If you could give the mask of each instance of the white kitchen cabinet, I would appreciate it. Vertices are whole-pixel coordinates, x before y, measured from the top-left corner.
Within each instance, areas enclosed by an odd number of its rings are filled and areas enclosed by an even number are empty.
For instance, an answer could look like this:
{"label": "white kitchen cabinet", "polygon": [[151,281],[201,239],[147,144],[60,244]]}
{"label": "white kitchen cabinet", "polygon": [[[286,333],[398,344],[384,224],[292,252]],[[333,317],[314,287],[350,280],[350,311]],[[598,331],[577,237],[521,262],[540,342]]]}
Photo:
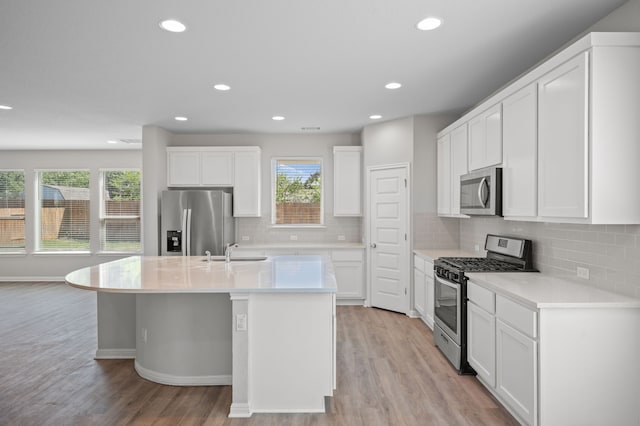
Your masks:
{"label": "white kitchen cabinet", "polygon": [[502,109],[503,135],[503,214],[506,218],[515,219],[529,219],[537,217],[537,178],[538,174],[537,165],[537,86],[534,82],[504,100]]}
{"label": "white kitchen cabinet", "polygon": [[539,135],[538,143],[539,149],[539,198],[538,203],[539,215],[543,217],[576,218],[588,218],[588,132],[587,128],[588,112],[588,63],[589,55],[586,51],[552,71],[539,80],[538,87],[539,115],[538,123]]}
{"label": "white kitchen cabinet", "polygon": [[259,217],[261,213],[261,148],[256,146],[244,146],[240,147],[167,147],[167,187],[199,187],[204,188],[227,187],[233,187],[233,216],[238,217]]}
{"label": "white kitchen cabinet", "polygon": [[233,185],[234,189],[233,200],[233,213],[234,217],[261,217],[261,149],[258,147],[249,147],[241,149],[238,147],[234,154],[235,161]]}
{"label": "white kitchen cabinet", "polygon": [[206,151],[200,153],[201,159],[201,175],[200,184],[204,186],[233,186],[234,182],[234,155],[233,151]]}
{"label": "white kitchen cabinet", "polygon": [[460,215],[460,177],[468,173],[468,136],[467,125],[465,124],[452,131],[450,140],[451,148],[450,154],[451,158],[451,214],[455,216]]}
{"label": "white kitchen cabinet", "polygon": [[495,341],[496,335],[495,322],[495,316],[474,303],[470,301],[467,306],[467,320],[468,324],[467,335],[467,356],[469,364],[475,369],[479,377],[481,377],[488,386],[495,387],[496,380],[495,376],[496,366],[496,352]]}
{"label": "white kitchen cabinet", "polygon": [[167,169],[168,187],[196,187],[203,186],[210,187],[221,186],[228,187],[233,185],[234,158],[233,153],[228,148],[210,147],[197,148],[193,147],[169,147],[167,150]]}
{"label": "white kitchen cabinet", "polygon": [[502,105],[498,103],[479,114],[468,122],[469,140],[468,149],[469,172],[502,163]]}
{"label": "white kitchen cabinet", "polygon": [[414,255],[414,308],[421,317],[425,316],[426,300],[426,279],[424,270],[425,266],[425,262],[420,256]]}
{"label": "white kitchen cabinet", "polygon": [[513,410],[528,424],[533,425],[537,424],[537,362],[537,342],[531,338],[511,327],[499,318],[496,324],[496,338],[495,342],[497,371],[496,390],[498,394],[507,404]]}
{"label": "white kitchen cabinet", "polygon": [[333,150],[334,160],[334,216],[362,216],[362,146],[334,146]]}
{"label": "white kitchen cabinet", "polygon": [[437,211],[438,215],[451,215],[451,134],[446,134],[437,139]]}
{"label": "white kitchen cabinet", "polygon": [[433,330],[434,324],[434,304],[435,300],[434,277],[434,264],[429,260],[425,259],[425,299],[426,297],[425,306],[425,313],[423,317],[424,322]]}

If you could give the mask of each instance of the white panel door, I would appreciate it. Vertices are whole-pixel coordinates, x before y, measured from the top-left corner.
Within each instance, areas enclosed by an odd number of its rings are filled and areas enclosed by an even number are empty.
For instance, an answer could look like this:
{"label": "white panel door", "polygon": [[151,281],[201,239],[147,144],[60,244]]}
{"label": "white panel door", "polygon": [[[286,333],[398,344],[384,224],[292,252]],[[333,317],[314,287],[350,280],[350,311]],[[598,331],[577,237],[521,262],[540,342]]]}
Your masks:
{"label": "white panel door", "polygon": [[451,215],[451,169],[450,134],[447,134],[438,139],[437,144],[437,213],[440,215]]}
{"label": "white panel door", "polygon": [[408,299],[409,265],[409,259],[407,235],[407,224],[408,202],[406,185],[407,171],[405,167],[377,170],[371,170],[369,175],[370,183],[370,238],[371,302],[372,306],[399,312],[406,313],[409,307]]}
{"label": "white panel door", "polygon": [[588,134],[587,130],[588,116],[588,53],[585,52],[555,69],[540,79],[538,85],[538,150],[539,154],[538,173],[538,215],[544,217],[583,218],[588,217]]}
{"label": "white panel door", "polygon": [[522,89],[503,101],[503,216],[532,217],[537,216],[537,87],[535,83]]}

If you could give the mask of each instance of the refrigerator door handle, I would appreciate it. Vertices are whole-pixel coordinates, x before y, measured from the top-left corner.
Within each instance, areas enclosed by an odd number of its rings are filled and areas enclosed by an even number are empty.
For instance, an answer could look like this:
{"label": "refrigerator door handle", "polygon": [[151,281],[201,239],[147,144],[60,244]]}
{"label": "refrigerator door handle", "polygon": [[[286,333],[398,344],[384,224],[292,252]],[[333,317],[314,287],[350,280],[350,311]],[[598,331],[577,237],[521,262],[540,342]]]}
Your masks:
{"label": "refrigerator door handle", "polygon": [[186,256],[187,254],[186,249],[187,251],[188,243],[187,222],[187,209],[183,209],[182,222],[182,256]]}
{"label": "refrigerator door handle", "polygon": [[187,212],[187,241],[186,254],[187,256],[191,256],[191,218],[192,209],[188,209]]}

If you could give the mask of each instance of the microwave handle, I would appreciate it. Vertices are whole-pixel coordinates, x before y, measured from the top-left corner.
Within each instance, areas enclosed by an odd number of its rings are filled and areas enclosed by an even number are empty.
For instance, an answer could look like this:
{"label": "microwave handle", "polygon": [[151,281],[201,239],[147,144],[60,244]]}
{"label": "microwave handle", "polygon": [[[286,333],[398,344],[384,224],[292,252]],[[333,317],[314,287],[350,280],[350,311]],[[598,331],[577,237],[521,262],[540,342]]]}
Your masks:
{"label": "microwave handle", "polygon": [[[478,187],[478,199],[483,208],[486,208],[486,206],[488,199],[488,186],[486,177],[483,177]],[[487,189],[486,193],[482,190],[486,187]]]}

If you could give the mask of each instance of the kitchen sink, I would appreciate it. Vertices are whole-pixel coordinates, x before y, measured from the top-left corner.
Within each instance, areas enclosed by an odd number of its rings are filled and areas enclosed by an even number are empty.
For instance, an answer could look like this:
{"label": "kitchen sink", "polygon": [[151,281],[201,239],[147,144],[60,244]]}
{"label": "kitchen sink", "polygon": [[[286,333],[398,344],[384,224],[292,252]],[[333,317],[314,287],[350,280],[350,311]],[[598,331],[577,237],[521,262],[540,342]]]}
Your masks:
{"label": "kitchen sink", "polygon": [[[263,261],[267,259],[267,257],[265,256],[258,256],[256,257],[233,257],[229,260],[232,262],[245,261]],[[223,262],[225,261],[225,257],[223,256],[212,256],[211,259],[212,262]],[[203,262],[207,262],[207,259],[202,259]]]}

